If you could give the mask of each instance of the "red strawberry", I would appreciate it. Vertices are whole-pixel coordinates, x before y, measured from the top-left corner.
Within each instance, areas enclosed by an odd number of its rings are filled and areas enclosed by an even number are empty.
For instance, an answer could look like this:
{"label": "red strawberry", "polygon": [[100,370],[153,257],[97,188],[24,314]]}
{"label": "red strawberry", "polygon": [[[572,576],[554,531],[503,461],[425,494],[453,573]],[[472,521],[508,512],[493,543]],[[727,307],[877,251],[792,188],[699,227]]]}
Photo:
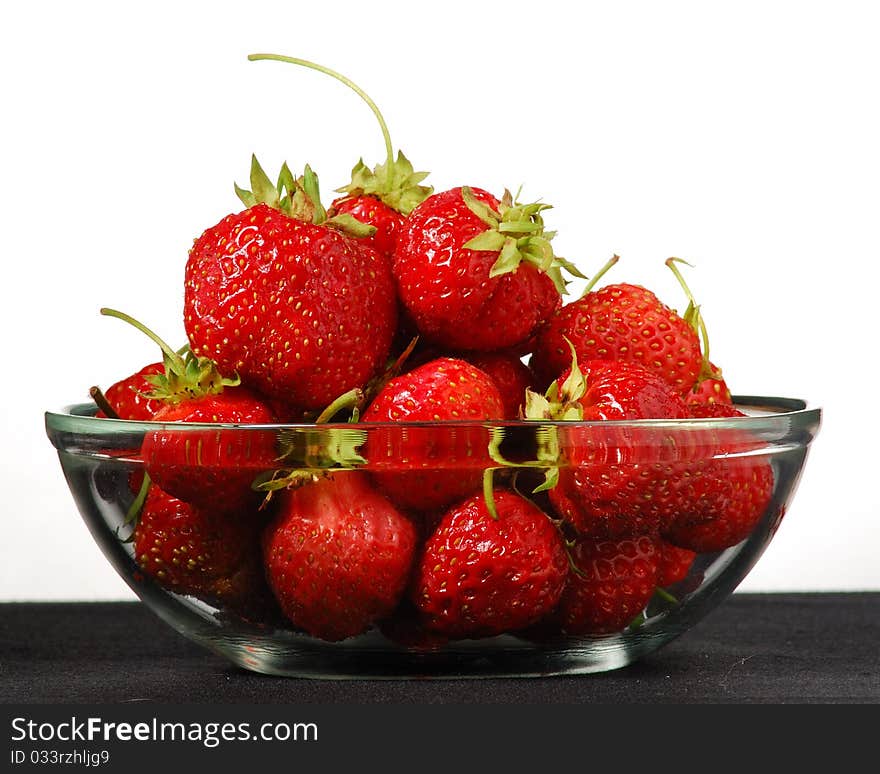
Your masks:
{"label": "red strawberry", "polygon": [[[664,538],[674,545],[701,553],[719,551],[738,543],[749,535],[765,513],[772,497],[775,479],[771,465],[765,458],[750,453],[760,446],[760,441],[750,437],[743,431],[729,425],[705,430],[699,434],[701,447],[698,453],[706,458],[711,454],[714,458],[705,465],[703,477],[706,489],[711,491],[711,496],[694,499],[682,505],[677,514],[661,527]],[[690,405],[689,409],[695,418],[736,418],[746,416],[734,406],[720,403]]]}
{"label": "red strawberry", "polygon": [[[685,457],[676,444],[670,443],[663,428],[600,425],[562,429],[566,450],[565,466],[550,472],[545,488],[556,512],[582,534],[613,539],[655,532],[693,498],[699,498],[698,490],[702,485],[701,465]],[[553,401],[530,392],[526,415],[531,419],[616,420],[669,419],[689,418],[690,414],[682,398],[662,377],[638,364],[625,361],[589,361],[581,368],[574,357],[571,369],[560,377],[549,392]]]}
{"label": "red strawberry", "polygon": [[405,219],[402,214],[385,203],[377,197],[365,194],[352,195],[334,200],[328,211],[329,215],[347,214],[360,222],[375,228],[375,232],[370,235],[363,237],[364,241],[380,253],[390,258],[393,254],[399,233],[402,228]]}
{"label": "red strawberry", "polygon": [[689,406],[711,405],[713,404],[732,405],[732,397],[727,384],[721,372],[717,367],[710,363],[710,368],[718,375],[704,378],[697,382],[693,388],[684,395]]}
{"label": "red strawberry", "polygon": [[351,227],[354,220],[327,221],[320,203],[316,177],[307,166],[305,176],[296,182],[285,165],[277,186],[272,185],[254,158],[251,175],[254,193],[238,190],[248,209],[228,216],[198,237],[190,251],[185,278],[185,326],[194,354],[213,358],[223,373],[238,373],[243,382],[270,397],[303,409],[321,409],[339,395],[368,381],[382,367],[388,354],[397,318],[397,302],[389,262],[373,249],[332,226]]}
{"label": "red strawberry", "polygon": [[686,578],[697,555],[694,551],[676,546],[666,541],[660,540],[660,559],[658,568],[657,587],[668,587],[680,582]]}
{"label": "red strawberry", "polygon": [[[184,501],[207,508],[229,511],[245,509],[259,500],[259,496],[251,487],[252,482],[263,472],[274,467],[277,455],[274,434],[269,431],[254,431],[245,435],[243,431],[218,428],[180,432],[168,428],[150,433],[144,437],[141,452],[147,472],[156,484]],[[244,387],[227,387],[219,394],[211,394],[166,406],[154,415],[153,421],[165,423],[220,423],[228,425],[270,424],[275,421],[274,415],[262,400]]]}
{"label": "red strawberry", "polygon": [[278,514],[263,534],[263,550],[268,581],[284,613],[292,623],[316,637],[336,641],[362,633],[375,622],[390,615],[404,594],[415,552],[416,534],[413,524],[370,485],[368,478],[362,472],[343,472],[324,476],[281,494]]}
{"label": "red strawberry", "polygon": [[427,340],[450,350],[487,351],[518,347],[524,344],[560,305],[564,284],[561,268],[577,273],[569,263],[553,255],[549,242],[552,234],[544,232],[542,212],[549,205],[515,203],[507,191],[501,201],[480,188],[459,187],[430,196],[411,212],[397,243],[393,264],[402,302]]}
{"label": "red strawberry", "polygon": [[[149,377],[165,373],[164,364],[160,362],[147,365],[135,373],[113,384],[103,393],[104,398],[118,418],[137,421],[149,421],[157,410],[163,406],[162,401],[148,398],[147,394],[153,390],[154,386]],[[95,416],[106,417],[107,413],[100,406]]]}
{"label": "red strawberry", "polygon": [[582,297],[562,307],[540,333],[530,365],[543,384],[548,384],[568,366],[571,355],[569,341],[581,361],[598,359],[635,362],[660,375],[681,394],[690,390],[702,372],[703,358],[696,329],[693,324],[665,305],[647,288],[627,283],[609,285],[597,290],[590,289],[616,260],[616,255],[593,279]]}
{"label": "red strawberry", "polygon": [[[504,406],[499,390],[489,376],[463,360],[451,358],[437,358],[389,381],[376,396],[361,417],[364,423],[432,423],[428,426],[409,428],[404,435],[399,428],[379,429],[370,433],[366,451],[376,481],[382,491],[400,507],[424,510],[443,508],[479,489],[485,467],[491,464],[488,454],[488,433],[478,423],[483,420],[504,418]],[[474,422],[474,426],[449,430],[442,427],[443,421]]]}
{"label": "red strawberry", "polygon": [[387,125],[377,106],[362,89],[345,76],[327,67],[303,59],[271,54],[250,55],[250,60],[272,60],[303,66],[329,75],[349,87],[370,107],[380,126],[386,148],[386,161],[370,171],[361,158],[352,170],[351,183],[336,190],[345,195],[332,202],[328,215],[332,218],[339,215],[350,216],[361,223],[374,227],[374,232],[361,238],[383,255],[390,257],[394,250],[398,236],[405,218],[413,208],[432,193],[432,187],[421,185],[428,172],[416,172],[402,152],[398,152],[396,161]]}
{"label": "red strawberry", "polygon": [[493,496],[498,518],[491,517],[482,493],[448,511],[426,544],[415,572],[409,596],[420,611],[429,629],[456,638],[492,636],[529,627],[553,609],[560,597],[568,568],[563,539],[553,522],[534,504],[509,490],[496,489]]}
{"label": "red strawberry", "polygon": [[189,350],[183,355],[176,352],[154,332],[124,313],[104,308],[101,312],[129,323],[156,342],[163,351],[163,373],[147,376],[151,391],[146,396],[163,404],[154,414],[151,420],[165,426],[145,435],[140,449],[146,471],[155,483],[171,495],[191,504],[211,510],[234,510],[246,508],[259,498],[250,485],[258,475],[275,466],[277,456],[274,433],[255,429],[247,433],[222,427],[214,427],[176,432],[172,426],[176,423],[207,423],[213,425],[273,424],[275,417],[268,405],[250,390],[238,385],[238,380],[222,377],[213,360],[195,357]]}
{"label": "red strawberry", "polygon": [[616,541],[582,537],[577,539],[569,548],[572,565],[559,604],[552,614],[551,619],[561,632],[568,635],[601,634],[620,632],[630,624],[649,602],[657,586],[660,549],[656,538],[645,535]]}
{"label": "red strawberry", "polygon": [[773,493],[774,479],[772,469],[768,463],[760,464],[753,463],[740,465],[727,465],[718,476],[727,493],[727,507],[715,509],[715,515],[706,518],[690,520],[683,518],[675,521],[663,531],[663,537],[674,545],[702,553],[717,552],[737,544],[749,536],[765,513]]}
{"label": "red strawberry", "polygon": [[508,352],[493,352],[489,353],[465,353],[461,357],[490,376],[498,388],[504,404],[504,419],[519,419],[524,406],[526,390],[534,388],[535,378],[529,367],[523,363],[518,355]]}
{"label": "red strawberry", "polygon": [[411,164],[400,151],[395,162],[391,154],[390,143],[384,123],[381,122],[389,153],[386,163],[377,165],[371,172],[361,159],[352,171],[351,184],[337,190],[346,195],[335,200],[327,213],[331,216],[346,214],[360,222],[375,228],[375,233],[362,238],[381,254],[391,259],[407,216],[414,208],[432,193],[431,187],[419,185],[428,173],[415,172]]}
{"label": "red strawberry", "polygon": [[188,595],[228,608],[245,617],[258,617],[268,609],[270,597],[263,577],[259,546],[259,523],[256,517],[248,518],[196,508],[168,494],[154,484],[150,487],[134,532],[134,549],[135,559],[140,568],[166,588],[179,594]]}

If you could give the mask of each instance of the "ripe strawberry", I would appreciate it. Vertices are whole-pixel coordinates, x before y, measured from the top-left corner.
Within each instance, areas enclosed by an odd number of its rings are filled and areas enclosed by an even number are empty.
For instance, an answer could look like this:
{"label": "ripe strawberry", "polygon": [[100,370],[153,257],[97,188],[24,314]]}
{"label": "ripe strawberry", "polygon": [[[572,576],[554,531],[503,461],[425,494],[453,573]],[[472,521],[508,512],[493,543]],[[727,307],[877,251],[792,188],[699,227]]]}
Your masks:
{"label": "ripe strawberry", "polygon": [[534,389],[535,379],[529,367],[516,354],[508,352],[493,352],[489,353],[463,353],[461,357],[490,376],[498,388],[504,404],[504,418],[512,420],[519,418],[524,407],[526,389]]}
{"label": "ripe strawberry", "polygon": [[263,550],[267,578],[283,612],[291,622],[315,637],[335,641],[360,634],[376,621],[390,615],[403,595],[415,554],[416,534],[414,525],[371,486],[367,477],[361,472],[351,471],[330,474],[281,493],[276,517],[263,533]]}
{"label": "ripe strawberry", "polygon": [[[748,537],[766,512],[772,498],[775,480],[771,465],[765,458],[748,454],[759,444],[739,430],[719,429],[712,434],[712,444],[717,458],[707,467],[706,476],[710,483],[714,497],[704,499],[695,510],[683,506],[676,516],[661,529],[664,539],[676,546],[702,553],[716,552],[737,544]],[[723,404],[709,404],[691,407],[695,417],[727,418],[745,416],[737,408]]]}
{"label": "ripe strawberry", "polygon": [[717,376],[708,376],[698,381],[692,389],[685,394],[685,398],[689,406],[711,405],[713,404],[732,405],[731,393],[720,369],[710,363],[710,368],[715,372]]}
{"label": "ripe strawberry", "polygon": [[379,371],[388,355],[397,317],[397,302],[388,260],[366,245],[338,230],[358,227],[361,235],[370,229],[343,215],[328,221],[320,204],[317,178],[307,166],[304,177],[295,181],[285,164],[276,187],[271,184],[255,158],[250,175],[254,193],[236,189],[248,209],[228,216],[204,232],[193,244],[185,271],[185,327],[194,354],[213,358],[223,373],[238,373],[243,382],[271,398],[302,409],[321,409],[341,394],[366,382]]}
{"label": "ripe strawberry", "polygon": [[582,537],[576,539],[569,549],[572,565],[559,604],[550,617],[560,632],[569,635],[600,634],[620,632],[630,624],[649,602],[657,586],[660,550],[657,538],[645,535],[616,541]]}
{"label": "ripe strawberry", "polygon": [[154,484],[149,489],[134,532],[134,556],[140,568],[164,587],[179,594],[188,595],[231,610],[244,617],[259,617],[269,609],[271,598],[263,577],[259,546],[259,523],[257,519],[197,508],[173,497]]}
{"label": "ripe strawberry", "polygon": [[567,368],[570,358],[570,342],[580,360],[614,360],[635,362],[660,375],[681,394],[693,388],[703,369],[703,357],[694,321],[680,316],[660,301],[653,292],[642,286],[624,283],[608,285],[597,290],[591,288],[616,260],[616,255],[593,279],[582,296],[559,310],[540,333],[530,364],[542,384],[548,384]]}
{"label": "ripe strawberry", "polygon": [[246,435],[240,430],[231,431],[223,426],[176,432],[173,428],[174,423],[208,423],[215,425],[272,424],[276,418],[268,405],[250,390],[238,385],[238,380],[223,377],[212,360],[195,357],[190,350],[184,356],[174,351],[156,334],[126,314],[105,307],[101,312],[129,323],[148,336],[159,345],[163,353],[163,373],[146,377],[152,389],[146,396],[163,404],[153,415],[152,420],[164,426],[144,435],[141,447],[141,455],[147,473],[155,483],[169,494],[186,502],[209,510],[228,511],[244,509],[256,502],[258,495],[250,486],[260,473],[274,467],[277,455],[274,434],[269,431],[254,430]]}
{"label": "ripe strawberry", "polygon": [[362,89],[345,76],[327,67],[303,59],[271,54],[254,54],[248,59],[278,61],[302,66],[329,75],[349,87],[370,107],[380,126],[386,148],[386,161],[371,170],[361,160],[352,168],[351,183],[335,190],[343,195],[332,202],[327,214],[332,218],[339,215],[346,215],[374,228],[374,232],[361,238],[381,254],[390,258],[405,218],[413,208],[432,193],[432,187],[421,185],[428,172],[416,172],[402,152],[398,152],[396,161],[387,125],[377,106]]}
{"label": "ripe strawberry", "polygon": [[564,543],[556,526],[537,506],[510,490],[496,489],[493,495],[498,518],[491,517],[483,494],[472,497],[446,513],[434,533],[427,541],[415,571],[409,597],[421,612],[428,628],[451,637],[466,638],[492,636],[532,626],[552,609],[560,598],[568,569]]}
{"label": "ripe strawberry", "polygon": [[488,375],[463,360],[451,358],[437,358],[389,381],[373,400],[361,417],[364,423],[433,423],[429,426],[408,428],[405,434],[397,427],[371,432],[365,453],[380,489],[399,507],[418,510],[429,510],[443,508],[471,494],[481,486],[484,467],[489,465],[487,432],[477,424],[471,427],[446,430],[441,426],[444,421],[474,422],[504,418],[504,405],[497,387]]}
{"label": "ripe strawberry", "polygon": [[362,238],[368,244],[381,254],[390,258],[393,254],[399,233],[405,220],[404,215],[391,207],[378,197],[362,193],[339,198],[333,201],[328,211],[329,215],[347,214],[360,222],[375,228],[375,232]]}
{"label": "ripe strawberry", "polygon": [[333,201],[328,213],[331,217],[345,213],[360,222],[373,227],[376,231],[363,239],[381,254],[391,259],[395,250],[398,238],[407,217],[414,207],[426,199],[432,192],[432,188],[420,184],[428,173],[415,171],[401,151],[393,160],[390,143],[384,123],[380,119],[389,154],[385,164],[380,164],[370,171],[361,159],[352,171],[351,184],[336,190],[346,195]]}
{"label": "ripe strawberry", "polygon": [[660,558],[658,567],[657,586],[662,587],[668,587],[680,582],[686,578],[697,555],[694,551],[676,546],[664,540],[660,540]]}
{"label": "ripe strawberry", "polygon": [[[228,511],[245,509],[259,500],[259,495],[250,486],[263,471],[273,468],[277,457],[274,433],[256,430],[246,435],[241,431],[218,428],[181,432],[168,428],[147,434],[142,442],[141,453],[147,472],[157,485],[184,501],[205,508]],[[275,421],[274,415],[262,400],[244,387],[227,387],[219,394],[208,394],[164,407],[154,415],[153,421],[165,423],[220,423],[228,425],[270,424]]]}
{"label": "ripe strawberry", "polygon": [[[104,393],[104,398],[118,418],[137,421],[149,421],[157,410],[163,406],[162,401],[145,397],[155,388],[149,377],[164,373],[164,364],[160,362],[147,365],[135,373],[111,385]],[[96,417],[107,417],[107,413],[99,407]]]}
{"label": "ripe strawberry", "polygon": [[553,254],[550,244],[552,234],[544,231],[542,213],[550,205],[517,203],[507,191],[501,201],[480,188],[459,187],[430,196],[410,213],[395,249],[393,265],[401,300],[423,335],[430,342],[450,350],[486,351],[521,347],[560,305],[564,285],[561,268],[577,274],[575,267]]}
{"label": "ripe strawberry", "polygon": [[[610,424],[576,428],[568,443],[564,468],[550,470],[546,487],[555,511],[583,535],[614,539],[655,532],[693,498],[699,498],[702,481],[702,466],[691,459],[681,459],[678,447],[667,439],[662,428],[637,428]],[[581,369],[575,357],[569,370],[558,379],[549,392],[552,400],[529,392],[526,416],[533,419],[614,420],[673,419],[688,418],[690,414],[682,398],[657,374],[636,363],[625,361],[588,361]]]}

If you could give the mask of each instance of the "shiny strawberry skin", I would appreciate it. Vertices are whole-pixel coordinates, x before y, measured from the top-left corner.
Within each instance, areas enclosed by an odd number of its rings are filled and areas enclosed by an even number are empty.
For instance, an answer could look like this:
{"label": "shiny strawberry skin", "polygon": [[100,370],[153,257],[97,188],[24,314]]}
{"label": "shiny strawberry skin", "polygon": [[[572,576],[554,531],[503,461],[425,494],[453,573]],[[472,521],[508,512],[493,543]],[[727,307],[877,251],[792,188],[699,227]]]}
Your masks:
{"label": "shiny strawberry skin", "polygon": [[688,512],[684,511],[661,531],[663,538],[674,545],[700,553],[711,553],[723,550],[739,543],[750,535],[766,512],[772,498],[775,480],[772,468],[768,462],[757,459],[742,458],[732,460],[715,468],[716,491],[723,492],[724,498],[717,497],[723,504],[704,512],[697,518],[691,518]]}
{"label": "shiny strawberry skin", "polygon": [[184,323],[192,349],[198,355],[214,358],[222,374],[238,373],[244,383],[270,397],[302,409],[321,410],[346,391],[363,385],[385,364],[396,324],[397,302],[389,261],[365,244],[328,227],[299,221],[261,203],[229,216],[195,240],[186,265]]}
{"label": "shiny strawberry skin", "polygon": [[[110,405],[121,419],[140,421],[149,421],[152,417],[164,404],[161,400],[149,399],[144,396],[153,390],[154,386],[146,377],[164,373],[164,364],[159,362],[145,366],[137,372],[113,384],[104,392],[104,396]],[[106,417],[105,413],[99,409],[95,416]]]}
{"label": "shiny strawberry skin", "polygon": [[556,526],[537,506],[510,490],[494,489],[494,500],[498,518],[491,517],[482,493],[447,511],[426,543],[414,574],[409,597],[420,611],[428,629],[455,638],[485,637],[523,629],[534,624],[553,609],[560,597],[568,570],[564,542]]}
{"label": "shiny strawberry skin", "polygon": [[153,484],[149,490],[134,532],[134,549],[135,559],[140,568],[164,587],[179,594],[194,596],[210,603],[225,606],[246,618],[265,613],[270,599],[263,577],[259,546],[259,523],[254,513],[251,518],[197,508],[168,494]]}
{"label": "shiny strawberry skin", "polygon": [[526,390],[535,388],[534,374],[518,355],[508,352],[489,352],[487,353],[465,353],[461,357],[489,375],[499,389],[504,405],[504,418],[512,420],[520,418]]}
{"label": "shiny strawberry skin", "polygon": [[572,357],[566,338],[571,342],[580,361],[595,359],[636,362],[659,374],[681,394],[693,388],[701,371],[702,357],[699,339],[694,329],[675,312],[660,301],[652,292],[641,286],[629,284],[614,284],[595,290],[561,308],[540,333],[530,365],[543,383],[548,384],[567,368]]}
{"label": "shiny strawberry skin", "polygon": [[[571,445],[567,467],[560,470],[558,483],[548,493],[555,511],[581,534],[598,538],[618,539],[656,532],[685,508],[692,511],[692,502],[713,497],[710,489],[715,479],[704,478],[705,465],[699,454],[664,441],[661,429],[601,426],[579,429],[580,436]],[[660,376],[637,363],[598,360],[584,362],[580,367],[586,382],[586,393],[579,399],[585,420],[689,419],[690,411],[678,393]],[[559,391],[568,376],[568,370],[556,381]]]}
{"label": "shiny strawberry skin", "polygon": [[[485,230],[486,224],[467,207],[460,187],[430,196],[413,210],[407,218],[398,240],[393,260],[393,268],[402,302],[416,323],[421,334],[432,343],[453,350],[488,351],[522,346],[561,304],[561,296],[550,278],[531,264],[522,263],[514,271],[491,278],[488,273],[499,256],[497,252],[464,248],[464,244]],[[475,198],[495,208],[499,203],[496,198],[482,189],[472,188]]]}
{"label": "shiny strawberry skin", "polygon": [[370,195],[360,195],[343,197],[333,201],[328,212],[329,217],[339,214],[349,214],[359,222],[376,227],[375,233],[362,239],[380,253],[390,259],[393,255],[399,234],[403,226],[405,218],[402,214],[383,202],[377,197]]}
{"label": "shiny strawberry skin", "polygon": [[268,582],[289,621],[315,637],[335,642],[362,633],[375,622],[390,615],[404,594],[416,550],[416,530],[412,523],[372,486],[364,473],[353,471],[325,476],[279,495],[278,513],[263,534],[263,552]]}
{"label": "shiny strawberry skin", "polygon": [[710,363],[710,368],[718,374],[717,378],[709,377],[701,380],[690,390],[686,392],[684,396],[689,406],[720,404],[728,406],[732,404],[732,397],[728,385],[718,369]]}
{"label": "shiny strawberry skin", "polygon": [[659,543],[654,536],[643,536],[615,541],[583,537],[576,540],[568,549],[575,569],[570,570],[559,604],[550,617],[562,633],[569,635],[604,634],[620,632],[643,610],[653,595],[657,584],[660,555]]}
{"label": "shiny strawberry skin", "polygon": [[671,586],[684,580],[688,575],[697,555],[694,551],[676,546],[666,541],[660,540],[660,558],[658,569],[657,586],[662,587]]}
{"label": "shiny strawberry skin", "polygon": [[[432,426],[421,432],[416,427],[404,434],[397,428],[372,430],[365,451],[378,486],[399,507],[416,510],[432,510],[445,507],[471,494],[481,486],[484,467],[492,464],[487,454],[488,436],[484,428],[477,424],[470,428],[457,428],[454,434]],[[504,403],[496,385],[487,374],[461,359],[441,357],[432,360],[388,382],[369,405],[361,417],[363,423],[441,423],[445,421],[472,422],[504,418]]]}
{"label": "shiny strawberry skin", "polygon": [[[268,431],[256,431],[247,434],[240,430],[227,431],[223,428],[209,428],[175,433],[172,426],[146,433],[142,444],[141,453],[147,472],[155,483],[170,494],[188,503],[213,510],[230,511],[246,509],[260,498],[250,485],[261,472],[275,467],[277,454],[274,434]],[[209,395],[166,406],[154,415],[153,421],[172,425],[176,423],[270,424],[275,421],[274,414],[261,399],[244,387],[231,387],[216,395]]]}

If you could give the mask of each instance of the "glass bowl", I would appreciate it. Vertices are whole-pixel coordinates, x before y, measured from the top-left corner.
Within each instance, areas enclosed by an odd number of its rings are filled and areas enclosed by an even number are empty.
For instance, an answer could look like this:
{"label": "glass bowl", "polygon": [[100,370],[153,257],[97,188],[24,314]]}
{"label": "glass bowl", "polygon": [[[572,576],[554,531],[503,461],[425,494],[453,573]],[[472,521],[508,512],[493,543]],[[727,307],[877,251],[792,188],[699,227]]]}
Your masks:
{"label": "glass bowl", "polygon": [[[619,668],[655,651],[682,634],[722,603],[750,571],[776,532],[796,490],[811,443],[821,424],[821,411],[797,399],[737,396],[734,402],[746,417],[600,422],[505,421],[476,423],[272,425],[254,426],[146,423],[94,417],[95,405],[82,404],[46,414],[46,429],[82,518],[107,559],[142,602],[179,633],[245,669],[268,674],[318,678],[517,677],[594,673]],[[765,495],[747,534],[733,536],[734,544],[700,548],[685,575],[657,590],[633,618],[617,630],[573,634],[566,628],[540,622],[516,631],[457,639],[427,635],[405,594],[399,608],[360,634],[333,642],[309,635],[289,622],[272,603],[244,610],[165,587],[159,574],[145,572],[135,555],[131,514],[144,480],[143,440],[158,431],[196,444],[207,432],[231,449],[269,445],[278,452],[268,470],[265,461],[243,464],[236,474],[259,482],[280,478],[287,473],[341,476],[366,475],[379,490],[424,486],[424,473],[469,482],[478,497],[489,469],[495,486],[514,489],[562,524],[546,491],[535,493],[550,470],[560,476],[583,475],[587,481],[610,470],[631,479],[639,472],[680,481],[707,469],[717,478],[734,478],[745,470],[764,471]],[[224,470],[210,471],[210,462],[193,458],[192,469],[177,471],[181,478],[224,474]],[[732,501],[745,497],[734,486],[727,494]],[[422,513],[407,516],[430,523]]]}

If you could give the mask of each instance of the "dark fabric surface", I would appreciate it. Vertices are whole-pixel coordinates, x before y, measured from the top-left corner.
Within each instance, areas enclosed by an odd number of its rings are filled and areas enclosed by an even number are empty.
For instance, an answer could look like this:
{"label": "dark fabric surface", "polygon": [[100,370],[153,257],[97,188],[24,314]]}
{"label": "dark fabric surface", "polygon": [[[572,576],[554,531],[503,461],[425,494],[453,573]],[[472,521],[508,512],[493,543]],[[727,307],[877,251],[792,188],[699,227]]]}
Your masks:
{"label": "dark fabric surface", "polygon": [[638,663],[617,671],[572,677],[466,680],[331,681],[268,677],[243,671],[182,638],[139,603],[9,603],[0,605],[0,698],[5,703],[113,703],[151,701],[169,703],[327,703],[880,703],[880,593],[734,595],[689,632]]}

